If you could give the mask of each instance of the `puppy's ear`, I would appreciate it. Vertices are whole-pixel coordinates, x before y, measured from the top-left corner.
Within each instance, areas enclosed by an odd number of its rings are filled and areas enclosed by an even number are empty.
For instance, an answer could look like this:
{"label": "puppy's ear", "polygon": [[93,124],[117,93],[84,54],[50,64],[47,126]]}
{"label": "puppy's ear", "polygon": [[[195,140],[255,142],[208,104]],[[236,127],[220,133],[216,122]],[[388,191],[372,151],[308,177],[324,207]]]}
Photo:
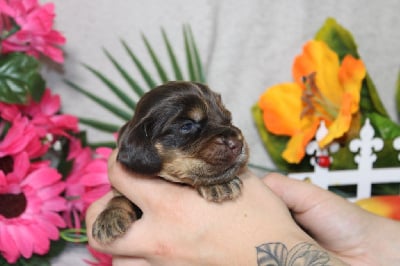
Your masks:
{"label": "puppy's ear", "polygon": [[129,124],[125,125],[121,130],[119,136],[118,144],[119,148],[117,159],[120,162],[126,167],[132,170],[132,171],[144,174],[156,174],[160,171],[162,166],[162,162],[160,157],[150,138],[147,134],[146,127],[144,123],[140,123],[132,128],[131,129]]}

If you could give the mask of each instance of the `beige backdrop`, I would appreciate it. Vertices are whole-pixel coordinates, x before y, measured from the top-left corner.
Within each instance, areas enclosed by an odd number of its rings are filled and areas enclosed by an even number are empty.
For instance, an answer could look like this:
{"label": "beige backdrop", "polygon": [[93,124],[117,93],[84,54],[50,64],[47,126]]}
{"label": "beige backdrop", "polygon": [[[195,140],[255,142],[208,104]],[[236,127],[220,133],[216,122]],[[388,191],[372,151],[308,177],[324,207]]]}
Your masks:
{"label": "beige backdrop", "polygon": [[[106,73],[118,84],[125,85],[103,53],[101,48],[107,48],[125,67],[130,68],[131,64],[118,40],[122,37],[148,66],[150,61],[140,36],[144,32],[163,60],[167,59],[160,32],[160,26],[164,27],[183,65],[185,61],[183,50],[182,23],[189,23],[192,27],[205,67],[209,86],[221,93],[226,106],[232,111],[235,123],[242,129],[250,145],[252,163],[273,167],[261,143],[252,120],[250,109],[264,89],[274,84],[291,80],[291,66],[294,58],[301,50],[302,46],[307,40],[312,38],[327,17],[331,16],[352,32],[359,46],[359,51],[367,67],[390,114],[395,118],[394,91],[400,60],[400,1],[396,0],[377,1],[371,0],[299,0],[295,1],[249,0],[244,1],[224,0],[112,0],[81,1],[77,0],[55,0],[57,29],[61,30],[67,38],[65,63],[62,68],[44,70],[50,88],[62,95],[63,110],[68,113],[87,116],[122,123],[64,84],[62,79],[67,78],[101,96],[111,99],[113,98],[103,85],[90,75],[80,64],[84,62]],[[54,262],[54,265],[86,265],[80,260],[80,255],[85,256],[84,250],[71,248],[70,252]],[[111,138],[89,130],[89,139],[95,141]]]}

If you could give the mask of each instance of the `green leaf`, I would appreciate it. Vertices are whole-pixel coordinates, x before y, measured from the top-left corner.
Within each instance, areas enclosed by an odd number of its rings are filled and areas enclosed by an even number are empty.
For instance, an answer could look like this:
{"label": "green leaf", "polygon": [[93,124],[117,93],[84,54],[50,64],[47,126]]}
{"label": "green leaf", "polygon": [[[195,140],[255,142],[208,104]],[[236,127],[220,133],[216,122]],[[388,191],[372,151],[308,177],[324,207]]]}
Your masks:
{"label": "green leaf", "polygon": [[25,104],[31,96],[36,101],[40,101],[45,89],[45,82],[39,72],[40,63],[34,58],[21,53],[9,53],[11,54],[1,56],[0,61],[0,101],[11,103]]}
{"label": "green leaf", "polygon": [[[146,70],[141,62],[129,47],[122,39],[121,41],[122,45],[123,45],[125,50],[128,54],[133,62],[136,66],[145,81],[150,89],[154,88],[157,84],[151,76],[147,70]],[[139,96],[141,96],[145,93],[143,89],[139,87],[131,87],[136,91]]]}
{"label": "green leaf", "polygon": [[357,46],[351,33],[346,29],[336,22],[336,20],[332,18],[327,18],[324,24],[315,35],[315,40],[324,41],[330,48],[336,52],[341,60],[347,55],[349,54],[356,58],[360,58],[357,50]]}
{"label": "green leaf", "polygon": [[203,67],[199,53],[197,47],[190,25],[186,25],[186,28],[188,33],[189,41],[189,46],[190,44],[192,55],[193,53],[194,64],[196,67],[197,72],[196,76],[200,82],[205,83],[206,81],[206,79],[204,73]]}
{"label": "green leaf", "polygon": [[152,60],[154,65],[156,68],[160,78],[163,83],[164,83],[170,80],[167,75],[158,57],[155,53],[149,42],[145,36],[146,35],[142,34],[142,38],[150,56]]}
{"label": "green leaf", "polygon": [[[315,40],[324,41],[330,48],[336,52],[341,60],[347,55],[351,55],[356,58],[360,58],[355,41],[353,35],[349,31],[339,24],[332,18],[328,18],[320,29],[315,36]],[[367,73],[362,85],[361,94],[360,108],[362,112],[377,112],[383,115],[388,117],[388,114],[381,100],[374,84],[368,73]]]}
{"label": "green leaf", "polygon": [[[132,89],[134,93],[135,93],[139,96],[143,96],[143,90],[141,87],[130,75],[114,58],[105,48],[103,51],[114,66],[118,71],[120,74]],[[134,110],[136,106],[136,102],[132,100],[121,90],[120,89],[118,93],[119,97],[123,97],[131,107]]]}
{"label": "green leaf", "polygon": [[185,26],[183,28],[184,41],[186,56],[187,63],[190,81],[197,81],[199,78],[196,71],[196,66],[194,63],[194,56],[192,52],[192,49],[189,38],[189,34]]}
{"label": "green leaf", "polygon": [[172,47],[169,41],[166,33],[164,29],[162,29],[162,33],[163,37],[167,50],[171,63],[173,69],[175,74],[175,79],[178,80],[183,80],[183,76]]}
{"label": "green leaf", "polygon": [[89,146],[93,149],[101,147],[108,147],[113,149],[116,148],[116,142],[114,141],[107,141],[103,142],[99,142],[89,143],[88,146]]}
{"label": "green leaf", "polygon": [[89,92],[89,91],[82,88],[76,84],[70,81],[66,80],[65,82],[72,88],[78,91],[86,96],[104,108],[108,110],[115,115],[121,118],[125,121],[128,121],[132,116],[132,114],[127,112],[116,105],[112,103]]}
{"label": "green leaf", "polygon": [[83,124],[99,130],[104,132],[113,133],[118,132],[120,126],[119,126],[115,124],[105,122],[102,120],[98,120],[89,118],[79,117],[79,122]]}
{"label": "green leaf", "polygon": [[400,136],[400,125],[394,122],[390,119],[377,113],[369,113],[367,117],[369,118],[372,126],[374,127],[375,131],[376,137],[379,137],[385,140],[392,139],[396,138],[396,137]]}
{"label": "green leaf", "polygon": [[[107,78],[101,73],[88,65],[84,64],[83,64],[86,69],[87,69],[98,78],[106,85],[106,87],[110,89],[114,94],[116,96],[128,107],[132,110],[134,110],[136,106],[136,103],[124,92],[117,86]],[[119,71],[120,67],[111,56],[108,52],[104,50],[104,51],[108,57],[114,64]]]}

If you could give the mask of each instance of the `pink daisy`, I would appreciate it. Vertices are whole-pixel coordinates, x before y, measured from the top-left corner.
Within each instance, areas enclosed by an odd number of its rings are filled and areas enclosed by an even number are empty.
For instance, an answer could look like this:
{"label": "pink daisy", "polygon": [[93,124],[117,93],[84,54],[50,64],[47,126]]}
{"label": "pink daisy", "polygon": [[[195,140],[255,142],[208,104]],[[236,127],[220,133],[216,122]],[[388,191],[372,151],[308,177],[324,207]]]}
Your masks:
{"label": "pink daisy", "polygon": [[[0,142],[0,158],[8,155],[12,155],[17,154],[23,151],[28,153],[30,158],[35,158],[40,156],[44,154],[48,149],[48,145],[42,143],[41,138],[37,134],[37,132],[33,125],[29,123],[28,119],[25,117],[17,116],[12,122],[11,126],[8,131],[4,138]],[[5,123],[0,123],[1,126]]]}
{"label": "pink daisy", "polygon": [[[64,61],[63,53],[58,46],[63,45],[66,40],[58,31],[52,29],[55,15],[54,12],[54,3],[47,3],[40,6],[37,0],[0,0],[0,15],[8,16],[14,20],[20,28],[16,33],[12,35],[2,42],[2,48],[4,53],[19,51],[37,57],[41,54],[47,56],[56,62],[61,63]],[[3,27],[11,23],[4,23]]]}
{"label": "pink daisy", "polygon": [[58,213],[65,210],[66,206],[65,199],[60,196],[66,186],[61,180],[61,175],[54,169],[50,167],[48,162],[42,162],[35,164],[30,164],[27,152],[23,152],[13,156],[8,156],[0,158],[0,254],[10,263],[15,263],[19,257],[30,258],[33,253],[42,255],[48,253],[50,246],[50,240],[55,240],[59,238],[59,227],[65,227],[65,222]]}
{"label": "pink daisy", "polygon": [[69,136],[67,132],[78,132],[78,118],[74,116],[66,114],[59,114],[61,107],[61,102],[59,94],[52,94],[50,89],[47,88],[44,93],[40,101],[38,102],[31,100],[25,105],[0,103],[0,116],[7,121],[13,121],[16,117],[21,115],[28,118],[35,127],[39,136],[43,138],[50,134],[57,136]]}
{"label": "pink daisy", "polygon": [[77,139],[71,139],[68,160],[73,160],[73,164],[72,169],[66,179],[66,189],[65,196],[68,200],[67,205],[67,212],[65,212],[64,217],[67,223],[67,226],[72,228],[80,226],[80,222],[83,220],[86,210],[90,204],[108,192],[111,188],[107,174],[107,160],[112,151],[110,148],[98,148],[94,154],[89,147],[82,147],[81,142]]}

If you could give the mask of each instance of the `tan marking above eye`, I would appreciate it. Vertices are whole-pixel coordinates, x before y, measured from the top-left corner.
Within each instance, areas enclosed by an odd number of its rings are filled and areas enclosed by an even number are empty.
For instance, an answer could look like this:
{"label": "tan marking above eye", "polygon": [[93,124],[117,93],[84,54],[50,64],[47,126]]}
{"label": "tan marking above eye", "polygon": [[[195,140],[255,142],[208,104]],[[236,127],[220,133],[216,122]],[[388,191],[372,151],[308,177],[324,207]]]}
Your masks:
{"label": "tan marking above eye", "polygon": [[187,115],[188,115],[188,117],[194,121],[198,122],[199,121],[203,120],[205,116],[205,114],[204,110],[199,107],[195,107],[189,111]]}

